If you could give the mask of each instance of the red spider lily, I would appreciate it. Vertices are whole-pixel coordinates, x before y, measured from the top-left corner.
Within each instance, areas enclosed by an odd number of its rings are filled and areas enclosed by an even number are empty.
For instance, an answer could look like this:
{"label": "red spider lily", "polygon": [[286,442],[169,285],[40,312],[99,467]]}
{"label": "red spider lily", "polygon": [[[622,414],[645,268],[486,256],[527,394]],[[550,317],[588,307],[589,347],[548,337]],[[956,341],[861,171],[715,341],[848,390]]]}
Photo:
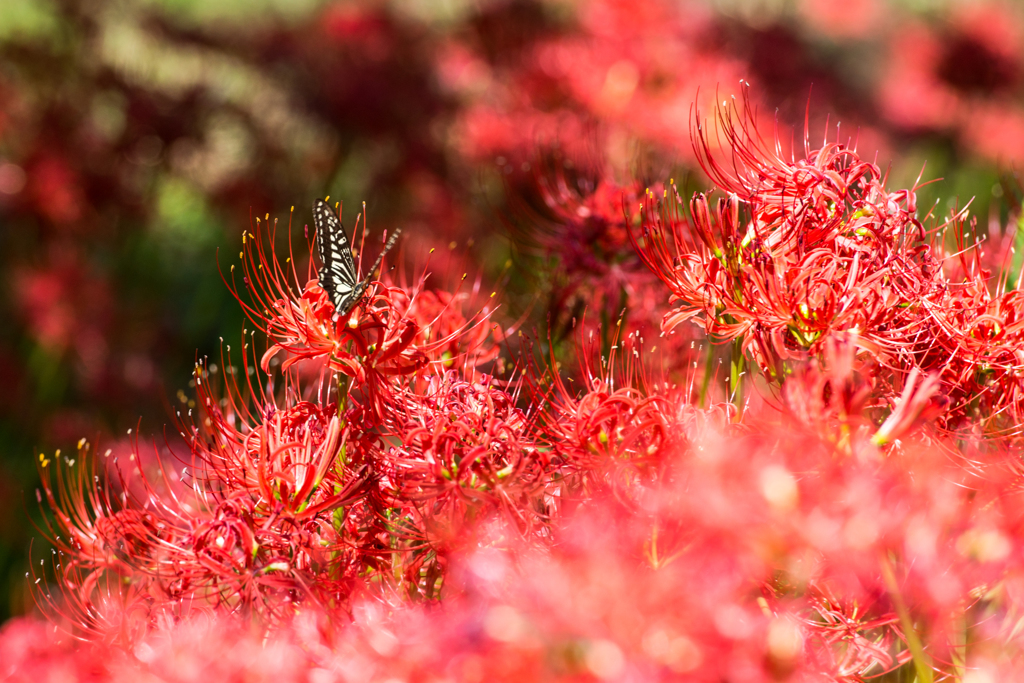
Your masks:
{"label": "red spider lily", "polygon": [[[649,190],[644,206],[644,243],[637,245],[648,265],[665,281],[681,308],[665,315],[662,326],[667,332],[689,318],[700,317],[709,333],[723,339],[737,339],[770,377],[778,374],[777,360],[804,353],[818,354],[825,339],[836,331],[857,330],[862,344],[887,358],[897,353],[911,323],[898,304],[924,295],[934,285],[929,276],[938,266],[928,252],[924,232],[915,217],[914,191],[887,192],[879,168],[860,159],[853,150],[833,142],[814,152],[807,148],[805,160],[788,161],[762,141],[748,101],[741,114],[731,109],[719,110],[719,123],[733,153],[731,170],[712,157],[710,140],[699,123],[695,140],[703,168],[728,195],[712,207],[703,193],[691,201],[691,222],[680,216],[681,199],[673,186],[664,192],[665,200],[655,211],[655,194]],[[666,241],[669,236],[676,247],[673,255]]]}
{"label": "red spider lily", "polygon": [[908,340],[907,349],[921,369],[939,375],[944,395],[941,399],[946,406],[942,422],[948,430],[981,429],[994,436],[1011,439],[1020,435],[1021,416],[1019,406],[1024,386],[1024,332],[1019,288],[1010,290],[1003,276],[996,279],[994,292],[990,289],[992,274],[980,266],[983,256],[982,247],[966,248],[960,229],[955,232],[960,249],[956,261],[963,279],[949,278],[920,301],[920,321],[914,337]]}
{"label": "red spider lily", "polygon": [[938,400],[932,400],[939,384],[938,375],[931,375],[924,378],[918,387],[918,368],[913,368],[908,377],[898,404],[872,438],[872,442],[878,445],[883,445],[909,432],[915,425],[938,416],[945,412],[947,400],[943,396]]}
{"label": "red spider lily", "polygon": [[493,384],[486,376],[470,382],[451,372],[437,378],[422,395],[407,397],[407,421],[400,435],[403,444],[389,452],[388,457],[394,472],[394,496],[414,508],[418,526],[428,538],[440,537],[445,544],[464,535],[464,527],[498,511],[524,534],[532,534],[547,520],[546,503],[552,492],[555,469],[549,455],[534,440],[532,420],[515,407],[516,397]]}
{"label": "red spider lily", "polygon": [[820,362],[809,362],[797,367],[781,389],[784,402],[793,418],[815,427],[823,436],[835,434],[837,423],[846,431],[857,428],[873,398],[875,368],[873,363],[862,357],[857,357],[858,345],[856,332],[844,335],[835,333],[826,341],[824,357]]}
{"label": "red spider lily", "polygon": [[[272,384],[262,387],[244,354],[241,369],[232,365],[229,346],[228,355],[223,357],[225,377],[223,395],[219,395],[211,370],[197,365],[195,373],[198,415],[194,424],[183,423],[181,430],[188,440],[196,470],[193,474],[211,496],[247,495],[260,509],[306,521],[326,509],[343,504],[352,491],[352,471],[345,467],[355,459],[352,452],[358,450],[350,441],[353,423],[359,424],[355,411],[339,411],[337,403],[325,403],[319,395],[311,396],[316,401],[302,400],[305,393],[297,379],[286,376],[282,393],[285,397],[282,406],[272,392]],[[245,384],[239,386],[238,375],[243,376]]]}
{"label": "red spider lily", "polygon": [[[348,398],[342,411],[334,404],[291,399],[279,409],[278,400],[248,386],[250,395],[263,396],[247,411],[245,397],[229,379],[224,398],[218,400],[207,375],[204,381],[197,380],[201,411],[190,443],[195,464],[196,491],[208,506],[241,506],[242,515],[254,528],[253,560],[266,551],[265,559],[283,571],[273,590],[280,594],[287,585],[288,572],[299,571],[301,587],[334,602],[345,599],[348,573],[365,564],[375,567],[380,550],[377,539],[366,529],[380,526],[381,496],[377,483],[387,473],[383,458],[384,432],[379,413]],[[302,390],[286,378],[284,396],[302,396]],[[311,570],[317,578],[306,577]]]}
{"label": "red spider lily", "polygon": [[[452,293],[442,290],[429,290],[419,287],[410,293],[406,288],[393,287],[394,308],[404,317],[414,322],[418,330],[413,345],[428,356],[437,373],[454,367],[468,373],[498,358],[500,351],[499,343],[505,338],[501,328],[490,320],[494,309],[490,304],[480,305],[479,283],[475,283],[472,291]],[[479,310],[473,316],[467,316],[467,311]]]}
{"label": "red spider lily", "polygon": [[[345,413],[353,427],[346,431],[351,442],[360,444],[344,457],[355,466],[361,463],[374,478],[373,490],[348,515],[347,524],[370,570],[366,575],[392,584],[394,575],[404,577],[404,589],[432,598],[444,577],[443,557],[472,538],[475,529],[489,520],[511,525],[520,535],[535,535],[550,521],[551,491],[557,470],[535,441],[533,422],[515,407],[516,395],[488,376],[473,372],[469,378],[454,369],[389,385],[389,406],[361,402],[358,394],[349,393],[350,406]],[[386,433],[386,453],[377,445]]]}
{"label": "red spider lily", "polygon": [[[543,413],[545,440],[564,463],[565,470],[585,479],[575,484],[581,488],[589,488],[605,477],[615,486],[628,481],[639,472],[652,469],[656,471],[664,449],[685,436],[676,432],[669,397],[663,393],[649,394],[634,375],[633,352],[639,345],[632,334],[622,345],[622,354],[626,359],[620,368],[618,348],[614,348],[597,371],[584,361],[583,380],[587,389],[580,395],[570,389],[560,377],[553,375],[551,391],[542,393],[537,386],[537,403],[550,401],[550,407]],[[592,475],[597,475],[597,482],[587,482]],[[623,475],[627,469],[633,473]]]}
{"label": "red spider lily", "polygon": [[[463,318],[456,307],[469,296],[447,296],[392,287],[378,291],[343,330],[330,352],[280,345],[294,353],[283,366],[284,384],[277,392],[249,364],[247,343],[241,369],[231,365],[230,347],[222,360],[227,381],[223,394],[213,386],[211,369],[196,365],[196,409],[179,426],[189,448],[188,487],[176,491],[167,472],[159,473],[168,485],[155,488],[138,465],[138,477],[119,472],[116,498],[83,482],[67,485],[58,467],[58,499],[46,479],[47,501],[59,511],[53,537],[72,537],[62,548],[77,558],[60,572],[63,587],[87,605],[99,598],[97,581],[109,575],[128,577],[146,599],[140,611],[148,624],[173,605],[251,611],[267,624],[279,622],[290,610],[307,603],[342,607],[360,586],[401,587],[430,596],[443,577],[443,554],[458,535],[441,530],[465,528],[499,510],[526,533],[534,526],[553,472],[545,455],[532,442],[530,421],[514,407],[516,398],[477,370],[496,354],[491,330]],[[264,278],[260,273],[282,273],[280,265],[259,248],[246,277],[254,293],[291,294],[280,277]],[[316,306],[303,308],[311,299],[278,299],[270,306],[279,311],[323,312],[328,306],[315,282],[310,284]],[[313,391],[302,390],[297,359],[323,363]],[[272,315],[261,319],[271,333],[288,328],[290,318]],[[338,376],[348,374],[352,385],[338,384],[339,401],[327,402]],[[272,347],[261,364],[267,366],[276,350]],[[344,618],[343,608],[329,619]],[[89,607],[77,611],[83,621]]]}
{"label": "red spider lily", "polygon": [[683,470],[682,462],[710,435],[727,432],[734,413],[730,404],[718,404],[702,410],[688,401],[693,389],[654,380],[646,374],[642,338],[635,331],[614,343],[607,358],[601,357],[599,363],[590,361],[595,355],[593,336],[587,344],[580,341],[582,391],[575,391],[557,374],[531,385],[534,405],[541,406],[537,417],[541,436],[562,474],[560,498],[575,505],[610,494],[638,524],[647,523],[651,534],[643,551],[653,566],[659,566],[687,543],[690,528],[656,512],[678,493],[674,485]]}
{"label": "red spider lily", "polygon": [[314,278],[301,288],[294,270],[287,274],[275,251],[276,221],[266,235],[258,220],[256,230],[247,234],[243,252],[244,282],[255,303],[250,307],[240,297],[236,288],[232,290],[253,323],[266,332],[272,343],[262,358],[261,366],[266,372],[272,358],[283,352],[287,354],[282,366],[283,372],[301,360],[321,360],[332,370],[342,372],[361,384],[368,383],[368,374],[411,375],[431,364],[449,367],[453,362],[473,367],[497,357],[498,349],[487,321],[492,309],[488,305],[470,319],[460,309],[469,296],[442,294],[424,289],[425,276],[413,290],[377,282],[375,293],[367,297],[346,316],[336,316],[333,305]]}
{"label": "red spider lily", "polygon": [[898,618],[893,612],[874,619],[858,606],[837,604],[817,591],[811,596],[810,603],[814,616],[802,621],[810,636],[809,641],[817,645],[814,654],[823,669],[832,672],[836,681],[860,681],[869,676],[874,677],[892,670],[912,660],[910,650],[902,649],[894,654],[895,646],[903,639],[898,627]]}
{"label": "red spider lily", "polygon": [[[940,235],[951,229],[961,248],[956,255],[946,254],[916,220],[914,190],[888,192],[877,168],[840,144],[829,144],[798,161],[788,161],[761,140],[748,104],[740,114],[735,110],[719,111],[719,123],[732,151],[731,169],[716,160],[703,127],[696,129],[705,169],[729,195],[712,208],[704,194],[693,197],[690,221],[681,216],[679,195],[670,187],[655,210],[656,194],[649,190],[644,206],[644,233],[636,242],[646,263],[666,282],[680,308],[665,314],[661,327],[668,332],[688,319],[699,320],[716,340],[734,339],[771,380],[781,382],[787,377],[787,361],[822,356],[830,338],[853,333],[858,348],[874,357],[874,390],[878,399],[896,407],[898,394],[911,390],[914,371],[938,377],[926,417],[938,417],[943,430],[960,430],[971,424],[992,436],[1013,437],[1020,433],[1018,409],[1024,342],[1018,331],[1018,294],[999,279],[991,292],[991,274],[981,267],[982,249],[965,247],[963,233],[964,210],[934,230]],[[945,272],[956,265],[961,275]]]}
{"label": "red spider lily", "polygon": [[[344,600],[351,589],[350,575],[359,559],[348,538],[344,510],[361,496],[369,480],[337,460],[340,437],[337,417],[327,418],[309,404],[300,403],[293,408],[270,413],[263,424],[207,445],[195,434],[191,442],[194,466],[192,490],[184,495],[158,493],[138,466],[133,482],[121,470],[117,495],[84,479],[94,470],[81,466],[79,478],[68,479],[63,464],[43,468],[45,495],[58,516],[50,538],[68,559],[57,568],[62,591],[69,596],[68,605],[82,604],[77,627],[96,631],[94,602],[128,597],[103,592],[107,574],[129,577],[143,624],[151,624],[166,609],[184,605],[253,610],[269,621],[279,619],[291,606],[310,599],[316,602]],[[48,474],[52,468],[57,470],[56,498]],[[140,489],[142,498],[130,492]]]}
{"label": "red spider lily", "polygon": [[346,457],[339,458],[339,454],[346,454],[348,432],[340,415],[325,414],[317,405],[302,401],[281,410],[267,405],[265,419],[259,424],[242,426],[241,430],[227,427],[223,420],[219,421],[218,429],[209,433],[208,441],[196,437],[192,442],[193,455],[198,457],[203,467],[199,474],[207,488],[213,487],[212,495],[230,497],[241,493],[250,498],[258,514],[287,517],[300,524],[315,519],[324,511],[344,506],[357,497],[361,481],[345,469]]}
{"label": "red spider lily", "polygon": [[[55,516],[55,521],[47,526],[47,534],[54,547],[55,567],[60,598],[44,591],[42,600],[57,614],[62,615],[77,632],[105,641],[117,640],[128,645],[144,631],[155,602],[146,570],[155,570],[161,556],[172,548],[184,526],[178,524],[182,513],[174,505],[166,506],[157,498],[141,503],[131,497],[123,479],[119,491],[101,482],[97,461],[89,452],[90,444],[82,443],[76,458],[61,458],[58,451],[56,464],[41,455],[40,467],[44,496]],[[157,600],[156,611],[168,606],[167,600]],[[121,576],[134,578],[131,583],[122,583]],[[74,469],[76,459],[81,464]]]}

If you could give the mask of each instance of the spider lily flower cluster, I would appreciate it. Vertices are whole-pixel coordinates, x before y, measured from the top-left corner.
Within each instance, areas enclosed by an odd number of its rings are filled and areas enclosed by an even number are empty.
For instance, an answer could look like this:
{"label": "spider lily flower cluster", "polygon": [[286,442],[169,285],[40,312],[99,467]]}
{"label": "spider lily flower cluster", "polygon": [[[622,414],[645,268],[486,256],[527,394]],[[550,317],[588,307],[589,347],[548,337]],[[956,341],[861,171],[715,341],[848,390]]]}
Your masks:
{"label": "spider lily flower cluster", "polygon": [[[624,315],[609,334],[579,321],[577,370],[560,373],[553,350],[536,354],[528,341],[513,367],[501,372],[504,331],[477,288],[452,293],[382,277],[353,309],[339,316],[311,268],[303,283],[292,258],[276,255],[274,225],[259,221],[247,238],[237,297],[268,343],[261,355],[249,334],[241,349],[196,367],[194,409],[180,419],[186,469],[147,468],[137,443],[120,455],[119,466],[80,443],[79,465],[43,458],[43,499],[53,511],[54,581],[38,590],[55,623],[92,644],[75,646],[45,630],[54,661],[97,667],[108,681],[219,658],[225,648],[251,657],[218,661],[230,674],[263,680],[288,660],[296,677],[346,681],[444,676],[461,680],[644,680],[859,681],[914,671],[920,681],[972,672],[987,681],[1013,678],[1024,649],[1017,622],[1024,569],[1016,404],[1023,349],[1014,289],[981,269],[981,248],[945,253],[943,233],[963,236],[964,212],[936,228],[917,215],[914,190],[889,191],[878,168],[838,142],[790,160],[760,137],[751,109],[721,111],[718,122],[732,156],[726,164],[703,123],[696,129],[697,153],[722,196],[696,194],[686,216],[674,185],[646,191],[639,220],[612,216],[613,202],[575,199],[557,216],[604,211],[595,221],[625,230],[643,263],[668,287],[661,306],[664,358],[690,353],[670,335],[685,322],[698,322],[709,338],[708,359],[731,341],[734,371],[722,387],[713,364],[667,363],[658,371],[644,337],[646,317]],[[25,621],[0,638],[23,680],[46,668],[22,643],[35,626]],[[101,646],[115,653],[96,665]]]}
{"label": "spider lily flower cluster", "polygon": [[[61,564],[62,582],[87,614],[98,590],[94,577],[112,572],[130,578],[132,590],[146,596],[148,617],[197,605],[254,613],[269,625],[280,621],[298,605],[316,606],[332,619],[346,614],[350,597],[364,589],[435,597],[447,553],[464,539],[460,528],[479,518],[496,517],[524,534],[536,533],[534,498],[543,497],[555,472],[530,431],[531,420],[516,404],[516,387],[479,372],[477,367],[499,353],[487,309],[477,309],[475,320],[463,312],[472,297],[378,283],[376,292],[348,315],[337,316],[315,277],[299,289],[270,251],[273,236],[260,225],[247,238],[242,278],[255,303],[242,305],[269,339],[269,349],[256,360],[245,343],[238,368],[228,346],[222,358],[224,382],[204,362],[195,369],[196,405],[180,426],[188,448],[187,491],[166,501],[141,466],[120,481],[121,497],[91,493],[87,480],[46,479],[45,489],[51,506],[74,500],[75,513],[59,514],[52,534],[61,555],[75,558]],[[280,385],[275,388],[272,370],[282,355]],[[88,618],[85,626],[100,632],[107,627]]]}
{"label": "spider lily flower cluster", "polygon": [[[806,139],[803,159],[786,158],[776,137],[774,147],[763,138],[746,99],[741,108],[720,108],[715,137],[701,122],[694,125],[695,147],[702,166],[721,192],[717,197],[697,193],[689,202],[690,216],[684,216],[682,199],[672,183],[658,194],[649,189],[641,206],[642,230],[635,243],[644,260],[669,288],[675,308],[662,320],[662,331],[671,332],[687,321],[696,321],[715,339],[733,341],[771,383],[784,384],[791,362],[824,357],[827,344],[836,337],[851,339],[880,370],[870,373],[877,383],[874,400],[890,410],[909,405],[911,392],[919,408],[951,432],[978,430],[1007,437],[1020,436],[1024,337],[1020,323],[1019,290],[984,266],[984,246],[965,243],[966,209],[927,229],[918,216],[914,189],[890,191],[878,166],[866,161],[847,145],[830,141],[813,150]],[[729,162],[717,158],[712,149],[722,144],[728,151]],[[946,241],[955,241],[955,252],[947,253]]]}

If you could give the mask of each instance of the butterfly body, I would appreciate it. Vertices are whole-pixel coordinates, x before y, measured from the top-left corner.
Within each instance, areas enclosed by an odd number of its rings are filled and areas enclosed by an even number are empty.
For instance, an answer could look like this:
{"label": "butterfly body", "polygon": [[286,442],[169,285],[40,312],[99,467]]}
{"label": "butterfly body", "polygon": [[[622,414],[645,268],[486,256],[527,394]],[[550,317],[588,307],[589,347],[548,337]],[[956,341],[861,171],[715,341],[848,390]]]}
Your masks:
{"label": "butterfly body", "polygon": [[334,305],[337,316],[347,315],[361,299],[369,286],[370,280],[386,253],[390,250],[400,233],[400,229],[394,232],[365,278],[360,280],[348,237],[339,218],[325,201],[319,199],[314,202],[313,211],[318,250],[322,264],[318,274],[320,284]]}

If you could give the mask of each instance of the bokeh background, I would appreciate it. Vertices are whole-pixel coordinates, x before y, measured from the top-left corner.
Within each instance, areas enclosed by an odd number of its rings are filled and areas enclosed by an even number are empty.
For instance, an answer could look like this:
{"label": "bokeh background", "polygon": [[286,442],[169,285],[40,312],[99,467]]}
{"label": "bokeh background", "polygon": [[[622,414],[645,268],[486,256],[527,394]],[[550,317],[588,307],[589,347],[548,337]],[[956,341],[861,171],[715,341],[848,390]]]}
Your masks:
{"label": "bokeh background", "polygon": [[919,207],[943,212],[972,198],[979,236],[996,238],[1013,230],[1020,199],[1015,170],[1024,158],[1024,15],[1017,3],[902,0],[664,0],[410,0],[343,2],[312,0],[2,0],[0,12],[0,620],[33,608],[23,577],[33,536],[37,454],[72,447],[81,437],[116,445],[132,429],[160,442],[173,407],[186,400],[194,360],[241,336],[243,316],[222,279],[254,217],[270,214],[287,222],[291,206],[298,242],[315,195],[344,199],[348,226],[365,199],[372,231],[403,227],[402,258],[414,265],[434,247],[483,280],[503,287],[506,315],[543,321],[549,304],[536,296],[559,284],[558,254],[530,236],[544,218],[537,190],[553,167],[583,196],[595,186],[594,177],[663,180],[670,175],[701,185],[689,139],[695,101],[703,112],[741,92],[746,83],[766,122],[778,121],[784,136],[801,135],[806,114],[812,137],[821,139],[829,122],[890,171],[890,186],[943,178],[921,190]]}

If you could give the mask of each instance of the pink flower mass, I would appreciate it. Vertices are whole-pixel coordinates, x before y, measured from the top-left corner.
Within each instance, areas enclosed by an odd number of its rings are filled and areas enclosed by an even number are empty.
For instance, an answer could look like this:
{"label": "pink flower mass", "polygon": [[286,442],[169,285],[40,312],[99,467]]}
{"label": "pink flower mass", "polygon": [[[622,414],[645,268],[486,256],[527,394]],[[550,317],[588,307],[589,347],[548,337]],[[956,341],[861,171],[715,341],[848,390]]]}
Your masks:
{"label": "pink flower mass", "polygon": [[[81,439],[76,448],[37,455],[42,535],[25,576],[37,610],[0,629],[0,679],[7,681],[672,681],[1007,682],[1024,675],[1024,467],[1024,304],[1015,232],[983,240],[970,205],[921,207],[922,182],[896,188],[889,170],[838,126],[816,127],[809,111],[799,132],[753,105],[752,87],[713,89],[737,64],[715,58],[708,11],[685,22],[663,5],[601,2],[580,11],[578,36],[547,35],[513,61],[489,61],[456,40],[442,50],[441,86],[473,101],[448,121],[465,158],[499,158],[506,226],[526,263],[556,264],[527,296],[499,277],[473,272],[456,241],[422,249],[434,234],[399,242],[350,311],[337,311],[315,244],[323,238],[300,207],[285,222],[263,213],[244,230],[240,258],[210,255],[246,325],[215,357],[197,356],[188,390],[173,407],[174,428],[159,438]],[[115,298],[75,252],[53,253],[54,269],[26,267],[16,273],[16,309],[42,344],[55,353],[70,349],[97,374],[109,351],[99,342]],[[941,69],[942,40],[920,26],[895,47],[901,82],[883,86],[882,109],[903,126],[952,130],[975,141],[957,102],[955,73]],[[999,31],[967,12],[951,32],[1002,65],[1009,89],[1022,55],[1008,46],[1016,24]],[[356,42],[371,63],[394,28],[382,18],[337,10],[325,30]],[[805,2],[809,20],[858,37],[879,25],[880,2],[857,2],[846,16],[819,2]],[[357,270],[371,264],[392,230],[368,225],[364,204],[349,233]],[[629,134],[656,150],[645,172],[624,176],[619,142]],[[47,188],[53,230],[71,230],[82,197]],[[33,183],[68,184],[74,169],[45,157]],[[678,155],[700,167],[700,178],[672,176],[666,160]],[[1011,129],[1016,108],[989,103],[986,113]],[[475,100],[472,93],[503,74],[515,79]]]}

